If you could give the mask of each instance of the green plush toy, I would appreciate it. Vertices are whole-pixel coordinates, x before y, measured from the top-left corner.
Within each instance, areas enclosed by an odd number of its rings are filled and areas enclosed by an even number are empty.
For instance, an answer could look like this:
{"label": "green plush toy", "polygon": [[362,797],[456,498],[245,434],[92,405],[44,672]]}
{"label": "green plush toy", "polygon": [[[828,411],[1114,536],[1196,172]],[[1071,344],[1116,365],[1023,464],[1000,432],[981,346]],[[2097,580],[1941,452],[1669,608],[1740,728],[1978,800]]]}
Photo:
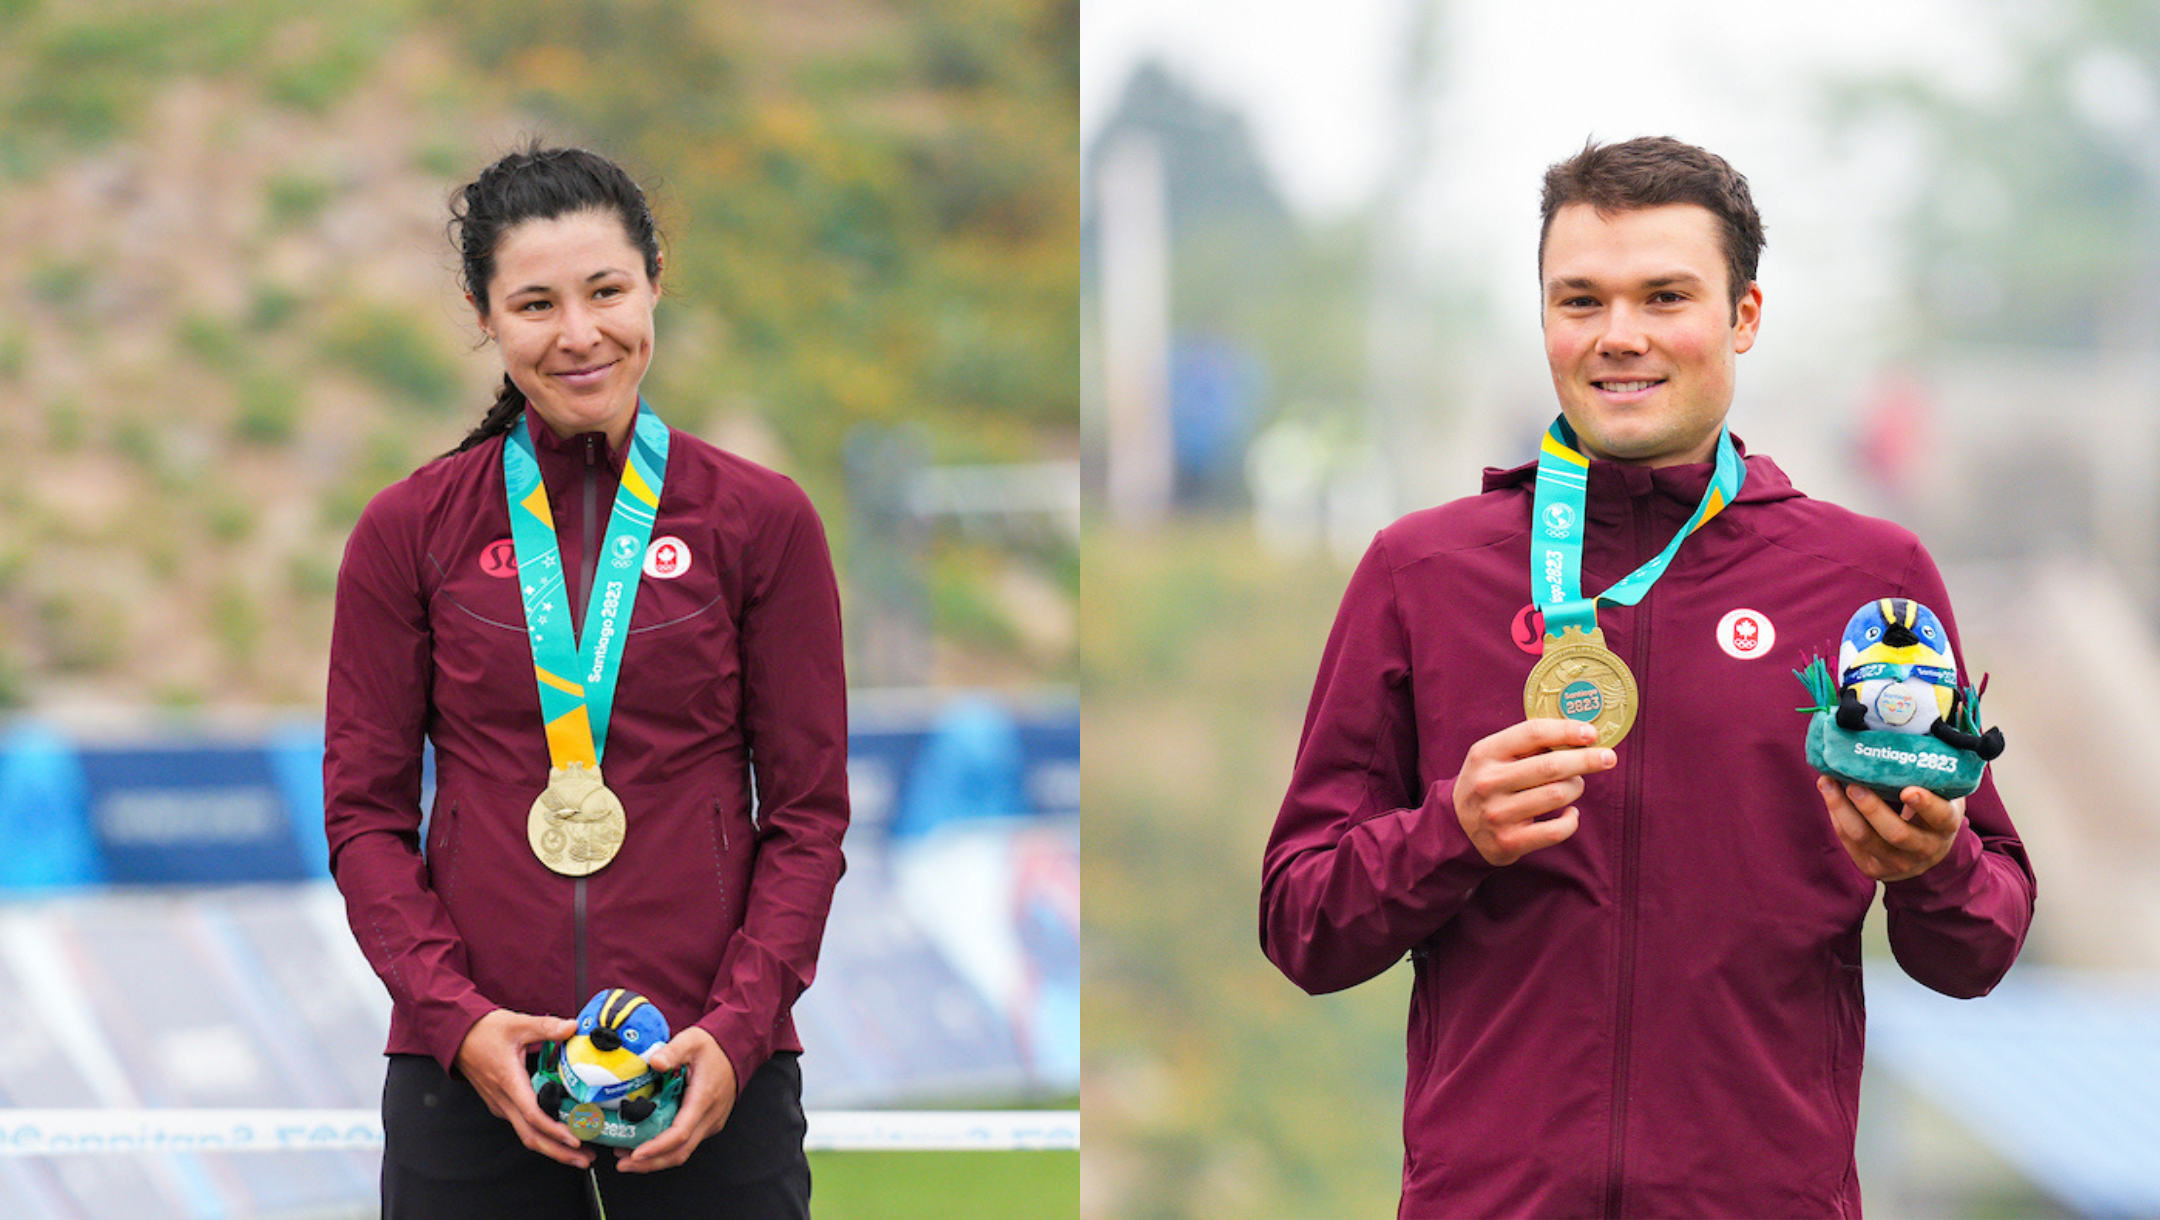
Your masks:
{"label": "green plush toy", "polygon": [[1862,606],[1850,619],[1839,648],[1837,678],[1833,681],[1826,660],[1818,657],[1796,674],[1815,701],[1800,710],[1811,714],[1806,746],[1809,763],[1836,780],[1864,784],[1895,805],[1903,788],[1917,786],[1950,800],[1974,792],[1988,763],[2001,754],[2005,743],[2000,729],[1981,730],[1979,691],[1957,685],[1955,660],[1945,629],[1932,611],[1911,599],[1882,598]]}

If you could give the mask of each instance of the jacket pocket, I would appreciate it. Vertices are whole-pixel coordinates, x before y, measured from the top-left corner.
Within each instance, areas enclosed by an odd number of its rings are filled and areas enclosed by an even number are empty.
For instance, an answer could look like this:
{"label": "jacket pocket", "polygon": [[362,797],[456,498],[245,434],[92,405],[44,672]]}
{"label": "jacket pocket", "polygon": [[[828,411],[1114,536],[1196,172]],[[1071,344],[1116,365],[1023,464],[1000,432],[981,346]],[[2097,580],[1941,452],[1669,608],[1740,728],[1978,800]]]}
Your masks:
{"label": "jacket pocket", "polygon": [[726,823],[727,819],[724,803],[716,797],[710,804],[712,815],[708,822],[712,852],[712,875],[716,899],[724,901],[728,891],[728,862],[731,840]]}
{"label": "jacket pocket", "polygon": [[430,889],[439,897],[447,897],[456,868],[460,837],[456,834],[459,805],[455,801],[445,809],[439,808],[431,818],[428,830],[425,860]]}
{"label": "jacket pocket", "polygon": [[1860,1078],[1864,1054],[1865,1008],[1861,966],[1841,961],[1832,980],[1828,1000],[1830,1096],[1835,1104],[1841,1138],[1848,1143],[1857,1137]]}
{"label": "jacket pocket", "polygon": [[1833,978],[1828,999],[1829,1045],[1833,1069],[1839,1072],[1857,1071],[1864,1057],[1865,1000],[1862,985],[1862,967],[1840,962]]}

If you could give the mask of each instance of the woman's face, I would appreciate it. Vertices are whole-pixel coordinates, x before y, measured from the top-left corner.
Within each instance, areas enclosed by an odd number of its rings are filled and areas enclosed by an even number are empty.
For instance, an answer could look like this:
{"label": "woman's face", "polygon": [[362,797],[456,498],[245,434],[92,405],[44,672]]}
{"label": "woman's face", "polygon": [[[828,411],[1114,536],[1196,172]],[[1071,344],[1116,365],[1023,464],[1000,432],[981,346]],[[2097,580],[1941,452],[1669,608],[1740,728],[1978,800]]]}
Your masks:
{"label": "woman's face", "polygon": [[611,446],[619,446],[627,433],[642,378],[651,361],[658,287],[646,273],[644,259],[613,212],[601,209],[521,222],[504,233],[497,246],[495,274],[488,286],[488,306],[480,309],[481,326],[497,340],[506,373],[553,432],[564,438],[595,430],[606,433]]}

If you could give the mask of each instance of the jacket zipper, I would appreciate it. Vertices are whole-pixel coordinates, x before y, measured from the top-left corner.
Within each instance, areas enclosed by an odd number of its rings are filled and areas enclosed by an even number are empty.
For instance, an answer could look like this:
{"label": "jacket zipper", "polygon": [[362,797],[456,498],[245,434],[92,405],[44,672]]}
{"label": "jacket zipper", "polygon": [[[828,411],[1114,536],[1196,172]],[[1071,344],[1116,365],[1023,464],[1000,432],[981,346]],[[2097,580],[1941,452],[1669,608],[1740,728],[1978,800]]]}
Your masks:
{"label": "jacket zipper", "polygon": [[[583,535],[580,568],[584,577],[582,586],[570,599],[574,637],[580,645],[583,641],[583,608],[596,577],[599,548],[595,541],[598,497],[597,458],[594,437],[590,433],[585,438],[585,459],[581,490]],[[573,882],[574,961],[574,990],[570,1010],[580,1010],[591,990],[588,979],[588,932],[587,925],[588,879],[580,875]]]}
{"label": "jacket zipper", "polygon": [[[1631,1072],[1633,999],[1637,958],[1637,935],[1644,752],[1639,748],[1628,752],[1622,811],[1621,869],[1619,882],[1620,928],[1618,933],[1614,1026],[1614,1045],[1607,1191],[1604,1212],[1610,1217],[1624,1216],[1627,1100]],[[1647,592],[1636,608],[1634,637],[1629,662],[1638,682],[1638,699],[1642,699],[1641,682],[1650,671],[1651,595]],[[1637,497],[1634,504],[1635,556],[1622,570],[1631,570],[1649,548],[1652,513],[1648,497]]]}

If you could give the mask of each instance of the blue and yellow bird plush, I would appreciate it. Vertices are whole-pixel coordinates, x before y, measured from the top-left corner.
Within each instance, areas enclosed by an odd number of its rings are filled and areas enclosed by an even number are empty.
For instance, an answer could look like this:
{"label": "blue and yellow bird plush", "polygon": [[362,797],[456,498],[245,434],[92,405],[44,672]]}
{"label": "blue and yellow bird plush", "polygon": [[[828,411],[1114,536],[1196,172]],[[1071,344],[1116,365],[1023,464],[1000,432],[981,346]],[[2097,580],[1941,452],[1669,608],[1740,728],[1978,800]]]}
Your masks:
{"label": "blue and yellow bird plush", "polygon": [[562,1045],[551,1077],[540,1089],[539,1101],[544,1112],[555,1113],[565,1098],[615,1111],[628,1123],[639,1124],[652,1114],[665,1079],[646,1062],[646,1056],[671,1037],[666,1018],[644,997],[617,987],[597,993],[581,1010],[576,1033]]}
{"label": "blue and yellow bird plush", "polygon": [[1956,662],[1946,630],[1932,610],[1908,598],[1880,598],[1861,607],[1849,621],[1839,648],[1837,726],[1852,733],[1866,729],[1929,736],[1990,761],[2001,755],[2005,742],[1999,728],[1976,733],[1963,729],[1966,694],[1957,682]]}

